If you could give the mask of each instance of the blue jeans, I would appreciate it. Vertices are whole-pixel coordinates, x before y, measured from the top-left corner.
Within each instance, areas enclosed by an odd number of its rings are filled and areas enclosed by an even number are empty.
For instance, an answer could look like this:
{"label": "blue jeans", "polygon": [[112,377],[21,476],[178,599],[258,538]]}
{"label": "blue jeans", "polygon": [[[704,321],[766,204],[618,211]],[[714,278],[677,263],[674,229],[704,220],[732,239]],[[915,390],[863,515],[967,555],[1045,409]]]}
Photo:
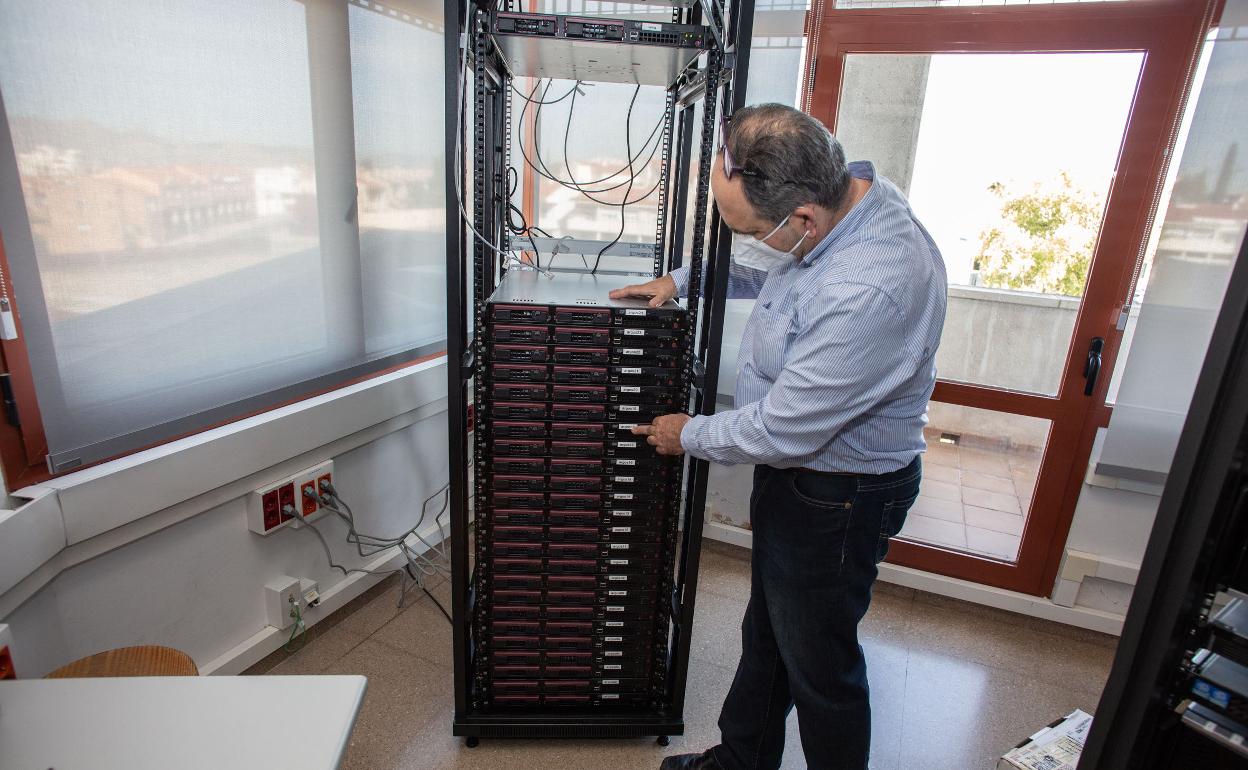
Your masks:
{"label": "blue jeans", "polygon": [[868,609],[878,564],[887,554],[889,538],[897,534],[919,490],[921,463],[917,457],[907,468],[886,475],[819,474],[757,466],[750,506],[753,537],[751,594],[742,625],[743,653],[719,719],[722,740],[712,753],[723,770],[779,769],[784,746],[786,717],[796,704],[804,753],[809,770],[867,770],[870,744],[870,705],[865,659],[857,637],[857,625]]}

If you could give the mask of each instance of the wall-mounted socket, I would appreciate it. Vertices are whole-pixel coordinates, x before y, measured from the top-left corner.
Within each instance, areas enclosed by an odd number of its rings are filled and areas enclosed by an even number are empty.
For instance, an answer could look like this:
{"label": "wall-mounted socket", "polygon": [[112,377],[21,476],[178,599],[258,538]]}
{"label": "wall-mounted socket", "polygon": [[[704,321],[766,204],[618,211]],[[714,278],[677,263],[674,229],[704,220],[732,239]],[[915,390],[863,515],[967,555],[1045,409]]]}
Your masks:
{"label": "wall-mounted socket", "polygon": [[317,606],[320,602],[321,598],[319,592],[319,587],[317,582],[309,579],[300,579],[300,586],[305,606],[309,608]]}
{"label": "wall-mounted socket", "polygon": [[324,513],[320,505],[320,491],[322,482],[333,482],[333,460],[317,465],[259,488],[248,494],[248,528],[258,534],[267,535],[297,520],[312,521]]}
{"label": "wall-mounted socket", "polygon": [[13,657],[13,643],[12,636],[8,624],[0,624],[0,680],[13,679],[17,679],[15,665]]}
{"label": "wall-mounted socket", "polygon": [[279,629],[289,628],[296,620],[298,615],[305,607],[300,579],[283,575],[268,582],[265,586],[265,601],[268,624]]}

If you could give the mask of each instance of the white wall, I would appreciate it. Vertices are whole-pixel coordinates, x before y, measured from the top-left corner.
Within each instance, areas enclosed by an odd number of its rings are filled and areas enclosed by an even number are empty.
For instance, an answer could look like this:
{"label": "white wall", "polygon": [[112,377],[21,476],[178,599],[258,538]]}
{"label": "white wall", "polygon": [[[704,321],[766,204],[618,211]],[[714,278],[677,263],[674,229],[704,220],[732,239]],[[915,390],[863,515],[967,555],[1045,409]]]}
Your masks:
{"label": "white wall", "polygon": [[[323,593],[344,582],[340,573],[331,570],[314,535],[287,528],[265,538],[247,530],[244,498],[237,498],[64,571],[2,620],[11,627],[19,672],[23,677],[39,676],[70,660],[108,648],[145,643],[162,644],[188,652],[202,668],[262,631],[266,625],[261,587],[281,574],[317,580]],[[392,535],[414,525],[422,501],[447,481],[445,411],[333,458],[338,489],[355,510],[359,528],[371,534]],[[328,516],[319,522],[339,562],[351,568],[363,562],[344,541],[345,527]],[[437,511],[439,500],[430,506],[430,515]]]}

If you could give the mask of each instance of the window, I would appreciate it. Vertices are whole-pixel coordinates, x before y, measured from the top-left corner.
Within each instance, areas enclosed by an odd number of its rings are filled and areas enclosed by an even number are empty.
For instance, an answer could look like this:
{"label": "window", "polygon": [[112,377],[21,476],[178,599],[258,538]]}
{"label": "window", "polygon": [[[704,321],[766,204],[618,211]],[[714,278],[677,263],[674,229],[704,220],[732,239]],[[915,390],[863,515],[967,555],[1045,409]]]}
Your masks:
{"label": "window", "polygon": [[228,0],[207,4],[190,0],[102,5],[80,0],[49,5],[0,0],[0,200],[0,222],[54,472],[77,467],[255,412],[441,350],[445,332],[443,156],[443,130],[442,5],[434,0],[407,0],[379,5],[328,0]]}

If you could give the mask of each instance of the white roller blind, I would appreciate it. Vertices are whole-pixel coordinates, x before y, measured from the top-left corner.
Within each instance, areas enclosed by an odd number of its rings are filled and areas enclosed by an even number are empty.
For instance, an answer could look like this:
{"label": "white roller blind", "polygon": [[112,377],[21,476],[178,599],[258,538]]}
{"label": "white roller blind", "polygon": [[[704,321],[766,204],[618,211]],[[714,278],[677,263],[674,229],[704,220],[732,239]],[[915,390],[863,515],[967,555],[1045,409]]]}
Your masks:
{"label": "white roller blind", "polygon": [[64,467],[89,462],[242,414],[313,384],[324,386],[393,355],[410,357],[443,339],[443,90],[441,4],[433,0],[387,3],[387,10],[332,0],[139,0],[125,3],[0,1],[0,87],[4,122],[0,137],[0,218],[52,456]]}
{"label": "white roller blind", "polygon": [[1164,217],[1149,278],[1098,466],[1098,472],[1157,482],[1168,473],[1233,265],[1248,223],[1248,0],[1227,0],[1177,172],[1173,193]]}

